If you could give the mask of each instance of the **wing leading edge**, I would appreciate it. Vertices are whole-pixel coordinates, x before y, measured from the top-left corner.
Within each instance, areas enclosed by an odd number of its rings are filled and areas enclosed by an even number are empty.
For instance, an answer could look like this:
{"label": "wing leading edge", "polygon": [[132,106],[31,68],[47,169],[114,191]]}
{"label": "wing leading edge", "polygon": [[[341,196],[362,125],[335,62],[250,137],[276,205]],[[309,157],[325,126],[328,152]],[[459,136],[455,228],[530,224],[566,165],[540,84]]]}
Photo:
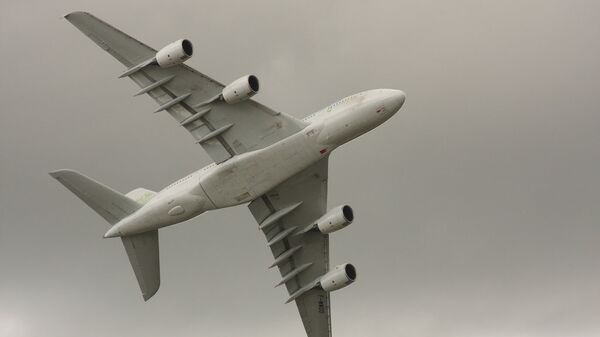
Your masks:
{"label": "wing leading edge", "polygon": [[323,215],[326,211],[327,203],[328,158],[324,158],[317,163],[281,184],[261,197],[253,201],[248,207],[264,233],[275,259],[271,267],[278,266],[282,278],[278,285],[285,285],[290,296],[289,300],[295,300],[306,331],[309,337],[331,337],[330,306],[330,297],[328,293],[319,288],[314,288],[297,297],[292,296],[311,284],[329,270],[329,237],[317,231],[312,231],[301,234],[296,234],[311,222]]}
{"label": "wing leading edge", "polygon": [[[159,105],[157,112],[165,110],[184,128],[190,133],[216,163],[220,163],[236,155],[268,146],[297,132],[306,126],[305,122],[296,119],[286,114],[274,111],[263,105],[252,100],[248,100],[233,104],[228,104],[222,101],[211,101],[225,88],[222,84],[203,74],[183,64],[163,68],[155,64],[149,64],[141,69],[127,75],[141,88],[135,95],[146,94],[153,98]],[[64,17],[88,37],[129,69],[154,57],[157,51],[87,12],[73,12]]]}

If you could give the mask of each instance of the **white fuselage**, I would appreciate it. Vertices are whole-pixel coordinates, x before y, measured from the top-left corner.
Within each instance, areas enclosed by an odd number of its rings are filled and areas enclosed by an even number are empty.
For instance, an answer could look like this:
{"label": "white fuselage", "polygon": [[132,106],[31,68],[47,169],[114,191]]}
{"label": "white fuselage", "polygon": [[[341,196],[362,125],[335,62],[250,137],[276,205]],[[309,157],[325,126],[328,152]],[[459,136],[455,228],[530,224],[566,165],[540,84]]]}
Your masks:
{"label": "white fuselage", "polygon": [[262,195],[294,175],[313,164],[339,146],[363,134],[384,122],[400,109],[405,99],[404,93],[398,90],[378,89],[363,92],[347,97],[304,119],[309,124],[303,130],[267,147],[235,156],[224,163],[209,165],[179,180],[165,188],[136,212],[117,223],[106,233],[105,237],[111,237],[131,235],[175,224],[189,219],[209,210],[229,207],[249,202]]}

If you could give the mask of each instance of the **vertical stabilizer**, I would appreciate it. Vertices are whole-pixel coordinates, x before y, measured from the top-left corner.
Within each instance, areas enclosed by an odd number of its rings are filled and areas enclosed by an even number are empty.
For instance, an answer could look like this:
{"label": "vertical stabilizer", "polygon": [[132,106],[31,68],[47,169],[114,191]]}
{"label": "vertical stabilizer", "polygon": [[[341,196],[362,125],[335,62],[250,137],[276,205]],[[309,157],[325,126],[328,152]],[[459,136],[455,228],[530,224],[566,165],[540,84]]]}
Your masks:
{"label": "vertical stabilizer", "polygon": [[[51,175],[112,225],[135,212],[157,194],[155,192],[140,188],[134,190],[125,195],[84,175],[72,170],[59,170],[49,173]],[[135,235],[121,237],[123,244],[141,290],[144,300],[147,300],[155,294],[159,288],[160,282],[159,248],[158,243],[158,229]]]}
{"label": "vertical stabilizer", "polygon": [[154,230],[147,232],[130,236],[125,236],[121,238],[142,293],[145,302],[154,295],[158,290],[160,285],[160,268],[159,257],[158,230]]}

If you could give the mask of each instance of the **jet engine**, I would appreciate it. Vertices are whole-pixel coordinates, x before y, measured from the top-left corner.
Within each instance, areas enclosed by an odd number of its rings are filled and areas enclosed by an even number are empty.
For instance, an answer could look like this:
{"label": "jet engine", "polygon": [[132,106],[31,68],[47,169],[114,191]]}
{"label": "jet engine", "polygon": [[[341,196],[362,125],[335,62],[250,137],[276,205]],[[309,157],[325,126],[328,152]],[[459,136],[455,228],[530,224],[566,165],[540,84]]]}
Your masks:
{"label": "jet engine", "polygon": [[338,265],[332,270],[322,276],[319,282],[319,286],[324,290],[328,292],[334,291],[342,288],[354,282],[357,276],[355,267],[351,264],[347,263],[347,264]]}
{"label": "jet engine", "polygon": [[249,98],[255,95],[259,90],[259,82],[257,77],[253,75],[247,75],[236,80],[225,87],[222,92],[222,96],[223,100],[229,104],[233,104]]}
{"label": "jet engine", "polygon": [[192,44],[189,40],[185,39],[181,39],[176,41],[169,44],[158,51],[155,56],[156,62],[159,66],[164,68],[183,63],[185,61],[191,57],[193,53],[193,48]]}
{"label": "jet engine", "polygon": [[343,205],[332,209],[316,221],[316,226],[321,233],[326,234],[331,233],[346,227],[353,222],[354,216],[353,211],[351,207],[347,205]]}

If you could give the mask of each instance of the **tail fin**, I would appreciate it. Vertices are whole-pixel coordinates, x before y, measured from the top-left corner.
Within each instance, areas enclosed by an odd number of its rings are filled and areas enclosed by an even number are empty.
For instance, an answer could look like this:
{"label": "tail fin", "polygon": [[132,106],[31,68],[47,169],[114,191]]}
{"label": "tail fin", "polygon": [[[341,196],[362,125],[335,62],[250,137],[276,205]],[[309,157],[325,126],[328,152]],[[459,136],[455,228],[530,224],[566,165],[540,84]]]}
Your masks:
{"label": "tail fin", "polygon": [[[124,246],[142,293],[145,302],[158,291],[160,284],[159,242],[158,237],[158,230],[154,230],[147,232],[130,236],[121,237]],[[126,196],[141,204],[146,204],[157,193],[143,188],[137,188],[127,193]]]}
{"label": "tail fin", "polygon": [[[141,188],[134,190],[124,195],[84,175],[72,170],[57,170],[49,174],[56,179],[105,219],[112,225],[136,211],[157,193]],[[135,235],[121,237],[125,249],[143,295],[144,300],[147,300],[156,293],[160,285],[160,269],[159,260],[158,229]]]}
{"label": "tail fin", "polygon": [[154,230],[143,233],[129,236],[122,236],[121,238],[130,262],[141,290],[144,301],[146,301],[154,295],[158,291],[160,284],[159,242],[158,237],[158,230]]}
{"label": "tail fin", "polygon": [[112,225],[124,218],[133,213],[143,205],[114,190],[84,175],[72,170],[64,169],[48,173],[56,179]]}

